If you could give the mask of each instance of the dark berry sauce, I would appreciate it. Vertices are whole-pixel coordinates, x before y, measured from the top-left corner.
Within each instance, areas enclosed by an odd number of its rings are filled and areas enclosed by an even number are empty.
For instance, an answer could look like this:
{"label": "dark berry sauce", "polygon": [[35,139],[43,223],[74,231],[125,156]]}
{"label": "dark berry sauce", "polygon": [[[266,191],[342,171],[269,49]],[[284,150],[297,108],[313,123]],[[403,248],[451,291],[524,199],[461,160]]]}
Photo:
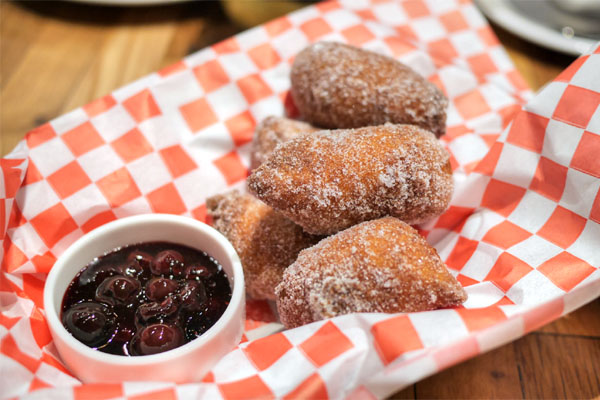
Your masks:
{"label": "dark berry sauce", "polygon": [[198,337],[212,326],[224,312],[231,298],[231,289],[226,275],[217,261],[205,253],[186,246],[165,242],[149,242],[119,248],[95,259],[81,270],[69,285],[62,302],[62,323],[73,336],[86,345],[100,351],[112,354],[131,356],[155,354],[175,348]]}

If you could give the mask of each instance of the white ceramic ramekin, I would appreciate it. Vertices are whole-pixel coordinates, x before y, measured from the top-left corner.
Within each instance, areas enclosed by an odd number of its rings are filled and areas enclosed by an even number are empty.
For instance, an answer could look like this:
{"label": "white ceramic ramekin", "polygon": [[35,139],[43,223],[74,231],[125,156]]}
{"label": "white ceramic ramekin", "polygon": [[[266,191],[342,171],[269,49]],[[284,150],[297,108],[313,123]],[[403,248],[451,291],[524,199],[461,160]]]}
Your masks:
{"label": "white ceramic ramekin", "polygon": [[[217,361],[238,344],[243,332],[245,313],[244,278],[240,260],[234,249],[224,236],[210,226],[190,218],[165,214],[146,214],[121,219],[99,227],[80,238],[61,255],[49,273],[44,290],[44,304],[47,321],[57,349],[62,359],[71,372],[84,382],[162,381],[191,382],[200,380]],[[228,276],[232,291],[231,301],[221,318],[206,332],[198,338],[177,348],[159,354],[131,357],[107,354],[88,347],[73,337],[61,324],[60,311],[64,294],[69,284],[79,271],[96,257],[122,246],[149,241],[163,241],[185,245],[206,252],[219,262]]]}

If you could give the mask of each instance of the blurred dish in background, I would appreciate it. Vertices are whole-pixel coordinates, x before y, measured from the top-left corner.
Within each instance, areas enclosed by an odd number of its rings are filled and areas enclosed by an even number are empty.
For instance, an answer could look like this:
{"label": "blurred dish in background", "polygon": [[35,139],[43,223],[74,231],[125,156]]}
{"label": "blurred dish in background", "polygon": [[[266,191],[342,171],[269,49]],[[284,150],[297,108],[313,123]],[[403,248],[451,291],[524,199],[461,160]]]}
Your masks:
{"label": "blurred dish in background", "polygon": [[562,0],[544,1],[522,0],[474,0],[480,9],[489,19],[502,27],[524,39],[545,47],[561,52],[574,55],[579,55],[584,52],[597,41],[600,40],[600,0]]}
{"label": "blurred dish in background", "polygon": [[98,5],[117,6],[136,6],[159,5],[167,5],[171,3],[178,3],[191,1],[193,0],[67,0],[72,2],[92,4]]}

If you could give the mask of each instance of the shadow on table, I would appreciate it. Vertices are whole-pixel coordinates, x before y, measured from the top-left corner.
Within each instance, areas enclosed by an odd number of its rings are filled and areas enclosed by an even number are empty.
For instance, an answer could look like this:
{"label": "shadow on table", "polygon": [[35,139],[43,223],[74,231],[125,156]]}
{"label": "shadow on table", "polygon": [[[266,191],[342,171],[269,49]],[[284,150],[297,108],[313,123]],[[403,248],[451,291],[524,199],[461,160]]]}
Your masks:
{"label": "shadow on table", "polygon": [[194,51],[240,32],[245,29],[229,19],[220,1],[199,1],[181,2],[164,5],[128,6],[99,5],[65,1],[13,1],[13,5],[25,9],[29,12],[75,25],[90,25],[102,28],[142,25],[153,25],[177,21],[182,23],[188,20],[194,20],[203,21],[203,27],[202,38],[190,48],[188,52]]}

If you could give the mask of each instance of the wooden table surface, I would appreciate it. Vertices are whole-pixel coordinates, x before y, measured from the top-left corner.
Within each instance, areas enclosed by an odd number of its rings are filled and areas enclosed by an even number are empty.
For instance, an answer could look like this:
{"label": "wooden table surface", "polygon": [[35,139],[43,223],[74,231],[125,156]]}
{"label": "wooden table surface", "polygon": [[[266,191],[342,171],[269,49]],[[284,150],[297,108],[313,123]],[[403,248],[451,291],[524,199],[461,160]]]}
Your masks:
{"label": "wooden table surface", "polygon": [[[0,0],[0,155],[6,155],[29,130],[149,73],[175,62],[186,55],[241,31],[244,27],[231,22],[218,2],[195,2],[156,7],[104,7],[62,2],[16,2]],[[600,398],[600,298],[586,306],[514,342],[446,370],[415,384],[396,394],[394,398]],[[536,89],[552,79],[574,59],[533,45],[493,26],[517,67],[531,87]],[[253,7],[260,7],[260,3],[254,2]]]}

